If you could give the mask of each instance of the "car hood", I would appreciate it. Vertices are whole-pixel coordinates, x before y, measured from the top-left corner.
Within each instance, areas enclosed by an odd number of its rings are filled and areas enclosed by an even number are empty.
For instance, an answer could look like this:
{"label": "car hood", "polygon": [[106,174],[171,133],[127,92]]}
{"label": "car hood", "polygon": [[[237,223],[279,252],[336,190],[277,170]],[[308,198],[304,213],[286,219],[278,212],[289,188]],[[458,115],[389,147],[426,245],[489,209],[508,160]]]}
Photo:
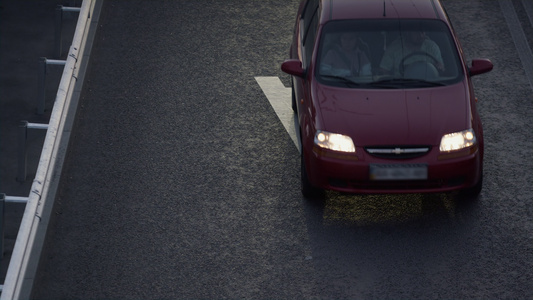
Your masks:
{"label": "car hood", "polygon": [[321,116],[322,128],[317,128],[331,132],[345,134],[351,136],[356,146],[399,145],[439,145],[443,134],[469,129],[471,125],[471,113],[465,81],[449,86],[414,89],[373,90],[369,89],[348,89],[322,86],[317,89],[317,98]]}

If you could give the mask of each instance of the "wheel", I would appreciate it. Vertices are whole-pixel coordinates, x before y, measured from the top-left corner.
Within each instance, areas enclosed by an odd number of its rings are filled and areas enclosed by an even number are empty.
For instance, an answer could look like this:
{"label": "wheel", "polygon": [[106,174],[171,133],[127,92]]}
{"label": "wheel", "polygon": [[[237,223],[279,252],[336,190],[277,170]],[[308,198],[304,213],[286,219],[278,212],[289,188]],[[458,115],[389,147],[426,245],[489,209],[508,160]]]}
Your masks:
{"label": "wheel", "polygon": [[301,191],[303,196],[308,199],[312,199],[319,200],[323,198],[324,198],[324,190],[320,188],[315,187],[309,180],[306,169],[305,162],[303,155],[303,151],[302,150],[301,159]]}
{"label": "wheel", "polygon": [[462,196],[466,197],[470,199],[477,199],[482,189],[483,179],[483,175],[481,175],[479,181],[473,186],[469,188],[465,189],[461,191]]}

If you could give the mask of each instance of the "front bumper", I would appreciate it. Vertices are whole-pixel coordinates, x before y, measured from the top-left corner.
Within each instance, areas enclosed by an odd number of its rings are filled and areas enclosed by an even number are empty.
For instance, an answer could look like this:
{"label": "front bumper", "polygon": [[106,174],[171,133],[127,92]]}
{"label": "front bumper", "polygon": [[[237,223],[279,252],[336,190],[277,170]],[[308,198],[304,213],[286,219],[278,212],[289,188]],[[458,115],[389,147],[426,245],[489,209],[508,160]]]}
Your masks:
{"label": "front bumper", "polygon": [[[321,188],[343,192],[369,194],[392,193],[426,193],[449,192],[468,188],[473,186],[481,179],[482,165],[482,159],[479,149],[475,146],[470,148],[455,152],[444,154],[437,149],[433,149],[424,156],[410,159],[385,159],[372,156],[367,153],[361,148],[357,148],[357,154],[342,154],[320,149],[316,147],[307,153],[306,162],[309,179],[313,185]],[[422,164],[427,165],[427,179],[421,180],[371,180],[370,175],[370,164]]]}

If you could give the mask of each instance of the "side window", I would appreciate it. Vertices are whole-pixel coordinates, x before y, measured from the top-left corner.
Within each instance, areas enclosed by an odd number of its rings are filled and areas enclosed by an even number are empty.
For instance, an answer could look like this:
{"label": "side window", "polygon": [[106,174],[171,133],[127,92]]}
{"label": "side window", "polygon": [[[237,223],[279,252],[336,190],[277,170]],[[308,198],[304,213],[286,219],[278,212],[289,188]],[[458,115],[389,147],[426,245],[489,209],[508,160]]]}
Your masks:
{"label": "side window", "polygon": [[310,63],[314,46],[314,42],[316,37],[318,25],[318,16],[319,0],[310,0],[307,4],[304,10],[302,17],[303,33],[301,37],[302,41],[303,49],[303,67],[306,68]]}
{"label": "side window", "polygon": [[303,27],[305,33],[308,29],[314,14],[315,14],[319,6],[319,1],[317,0],[309,0],[306,5],[302,14],[302,19],[304,22]]}

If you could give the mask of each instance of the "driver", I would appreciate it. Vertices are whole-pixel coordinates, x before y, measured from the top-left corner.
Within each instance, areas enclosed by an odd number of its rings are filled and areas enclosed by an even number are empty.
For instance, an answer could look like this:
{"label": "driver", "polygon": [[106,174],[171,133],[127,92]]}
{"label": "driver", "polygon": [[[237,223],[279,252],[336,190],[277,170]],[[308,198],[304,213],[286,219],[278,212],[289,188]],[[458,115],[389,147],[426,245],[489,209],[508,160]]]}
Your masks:
{"label": "driver", "polygon": [[370,61],[366,54],[362,49],[363,43],[357,34],[352,32],[346,32],[341,35],[339,41],[334,47],[327,52],[321,64],[321,73],[329,75],[344,76],[366,76],[371,75],[371,66]]}
{"label": "driver", "polygon": [[401,36],[397,39],[388,47],[383,56],[380,65],[380,70],[382,74],[395,75],[400,75],[400,63],[405,59],[403,63],[405,65],[421,60],[425,60],[434,65],[440,72],[444,71],[444,65],[440,50],[437,44],[426,36],[423,31],[407,31],[404,38]]}

